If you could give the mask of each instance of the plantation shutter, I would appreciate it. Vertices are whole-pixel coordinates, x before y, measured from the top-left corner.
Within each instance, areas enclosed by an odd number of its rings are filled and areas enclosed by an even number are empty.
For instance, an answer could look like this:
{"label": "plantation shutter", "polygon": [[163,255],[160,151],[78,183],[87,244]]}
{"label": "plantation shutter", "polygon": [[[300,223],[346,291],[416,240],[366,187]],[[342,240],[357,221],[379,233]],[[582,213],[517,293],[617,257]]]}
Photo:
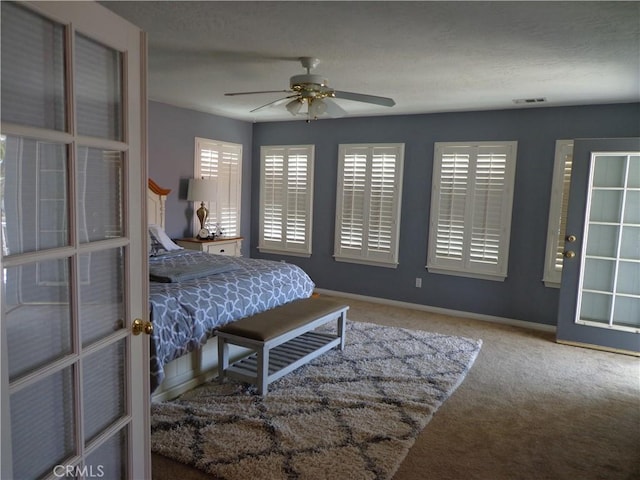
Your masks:
{"label": "plantation shutter", "polygon": [[468,274],[472,276],[505,278],[507,269],[515,161],[516,142],[493,143],[482,142],[477,144],[436,143],[434,166],[428,260],[428,270],[438,273]]}
{"label": "plantation shutter", "polygon": [[340,241],[339,246],[341,253],[350,252],[355,255],[360,254],[364,248],[365,210],[366,180],[367,170],[367,157],[365,153],[345,154],[342,172],[342,205],[339,226],[339,235]]}
{"label": "plantation shutter", "polygon": [[383,144],[381,145],[341,145],[339,152],[339,174],[337,194],[337,205],[335,255],[336,260],[395,267],[398,261],[398,244],[403,154],[403,144]]}
{"label": "plantation shutter", "polygon": [[240,231],[239,217],[241,193],[241,186],[239,181],[240,175],[240,153],[237,148],[227,146],[223,145],[220,150],[218,185],[218,207],[216,213],[217,220],[226,236],[234,237],[239,235]]}
{"label": "plantation shutter", "polygon": [[307,219],[309,200],[308,187],[308,165],[309,159],[307,153],[297,153],[294,151],[289,154],[287,161],[287,188],[286,193],[287,197],[286,208],[286,240],[288,244],[304,245],[308,236],[307,227],[308,224]]}
{"label": "plantation shutter", "polygon": [[200,138],[196,138],[196,169],[195,174],[196,178],[208,178],[216,181],[216,201],[204,202],[209,211],[205,226],[212,232],[216,232],[216,225],[220,226],[225,236],[230,237],[240,236],[241,188],[241,168],[242,146],[238,144],[229,144]]}
{"label": "plantation shutter", "polygon": [[285,253],[309,256],[311,252],[312,207],[313,197],[313,161],[314,145],[307,146],[261,147],[260,226],[259,250],[264,252]]}
{"label": "plantation shutter", "polygon": [[283,215],[284,171],[284,153],[272,153],[264,156],[262,169],[263,175],[263,184],[261,187],[261,194],[263,197],[263,210],[262,243],[270,242],[280,245],[283,239]]}
{"label": "plantation shutter", "polygon": [[564,255],[566,230],[566,220],[571,179],[573,152],[573,140],[557,140],[556,145],[556,151],[554,163],[554,173],[550,203],[545,266],[543,279],[546,286],[560,286]]}
{"label": "plantation shutter", "polygon": [[503,222],[503,203],[505,199],[505,193],[510,188],[507,184],[506,171],[507,153],[504,148],[490,147],[479,147],[476,159],[475,179],[473,186],[472,206],[473,210],[469,257],[469,261],[473,263],[498,266],[500,261],[501,245],[504,237]]}
{"label": "plantation shutter", "polygon": [[565,155],[563,165],[563,183],[561,207],[561,213],[559,221],[559,225],[555,255],[555,260],[554,264],[555,270],[561,272],[563,264],[565,246],[566,226],[569,196],[569,192],[571,183],[572,159],[572,153],[570,153]]}
{"label": "plantation shutter", "polygon": [[469,185],[469,170],[470,156],[469,149],[461,149],[457,152],[442,152],[439,168],[433,175],[441,180],[434,185],[434,201],[437,202],[435,226],[436,236],[435,242],[436,256],[444,262],[447,258],[457,263],[462,261],[464,252],[466,207],[467,192]]}
{"label": "plantation shutter", "polygon": [[370,211],[367,240],[369,251],[375,251],[383,253],[387,253],[391,251],[393,235],[393,228],[395,224],[394,212],[395,182],[396,163],[397,159],[395,153],[383,152],[378,152],[374,150],[372,159],[371,176]]}

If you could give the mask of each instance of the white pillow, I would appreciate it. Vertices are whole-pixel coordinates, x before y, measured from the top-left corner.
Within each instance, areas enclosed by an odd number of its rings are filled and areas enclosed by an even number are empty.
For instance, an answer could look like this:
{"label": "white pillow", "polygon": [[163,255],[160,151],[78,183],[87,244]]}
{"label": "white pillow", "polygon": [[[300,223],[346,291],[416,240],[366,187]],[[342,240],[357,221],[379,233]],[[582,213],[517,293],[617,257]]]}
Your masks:
{"label": "white pillow", "polygon": [[161,226],[152,224],[148,226],[150,233],[153,235],[166,251],[180,250],[184,248],[174,243],[169,237]]}

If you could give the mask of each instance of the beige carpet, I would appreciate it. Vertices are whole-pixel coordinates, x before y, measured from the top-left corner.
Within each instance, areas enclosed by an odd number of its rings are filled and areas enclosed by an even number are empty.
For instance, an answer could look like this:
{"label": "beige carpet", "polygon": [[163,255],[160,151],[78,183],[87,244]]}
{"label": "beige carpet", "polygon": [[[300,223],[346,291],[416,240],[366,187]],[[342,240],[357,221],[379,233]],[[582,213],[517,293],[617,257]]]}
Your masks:
{"label": "beige carpet", "polygon": [[[438,410],[426,428],[421,432],[393,478],[397,480],[513,480],[636,480],[640,479],[640,360],[634,357],[556,344],[553,333],[514,327],[353,300],[349,300],[349,319],[483,339],[482,349],[473,367],[459,388]],[[211,476],[160,455],[153,455],[153,480],[205,480]]]}
{"label": "beige carpet", "polygon": [[270,385],[267,397],[256,396],[256,388],[240,382],[230,381],[222,385],[212,382],[169,402],[155,404],[152,408],[152,450],[221,478],[238,480],[315,479],[321,478],[352,479],[390,479],[418,435],[438,408],[461,383],[479,352],[482,341],[420,331],[349,321],[346,328],[346,346],[344,351],[332,350]]}

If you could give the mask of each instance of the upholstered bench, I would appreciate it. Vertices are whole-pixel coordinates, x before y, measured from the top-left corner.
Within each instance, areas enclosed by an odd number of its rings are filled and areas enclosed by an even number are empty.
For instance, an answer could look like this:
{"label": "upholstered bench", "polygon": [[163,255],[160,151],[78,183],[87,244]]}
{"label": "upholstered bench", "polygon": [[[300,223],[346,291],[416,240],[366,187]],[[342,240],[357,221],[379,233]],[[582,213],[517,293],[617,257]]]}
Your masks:
{"label": "upholstered bench", "polygon": [[[346,313],[349,307],[333,300],[320,297],[313,297],[295,301],[228,324],[216,330],[218,341],[218,356],[219,380],[223,381],[226,376],[257,385],[259,394],[266,395],[269,384],[336,346],[343,350],[345,343],[345,333]],[[229,344],[237,345],[255,350],[253,354],[230,365],[229,360]],[[313,331],[318,327],[332,321],[337,321],[336,333]]]}

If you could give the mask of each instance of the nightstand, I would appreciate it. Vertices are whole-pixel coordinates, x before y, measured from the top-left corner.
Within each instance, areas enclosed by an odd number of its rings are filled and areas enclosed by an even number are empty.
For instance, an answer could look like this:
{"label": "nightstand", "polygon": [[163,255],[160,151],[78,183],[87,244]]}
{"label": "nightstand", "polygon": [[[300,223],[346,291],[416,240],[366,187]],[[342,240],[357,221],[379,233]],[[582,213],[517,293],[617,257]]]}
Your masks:
{"label": "nightstand", "polygon": [[176,244],[187,249],[201,251],[202,251],[207,253],[241,257],[241,246],[243,237],[221,237],[214,240],[191,238],[179,239],[175,240]]}

